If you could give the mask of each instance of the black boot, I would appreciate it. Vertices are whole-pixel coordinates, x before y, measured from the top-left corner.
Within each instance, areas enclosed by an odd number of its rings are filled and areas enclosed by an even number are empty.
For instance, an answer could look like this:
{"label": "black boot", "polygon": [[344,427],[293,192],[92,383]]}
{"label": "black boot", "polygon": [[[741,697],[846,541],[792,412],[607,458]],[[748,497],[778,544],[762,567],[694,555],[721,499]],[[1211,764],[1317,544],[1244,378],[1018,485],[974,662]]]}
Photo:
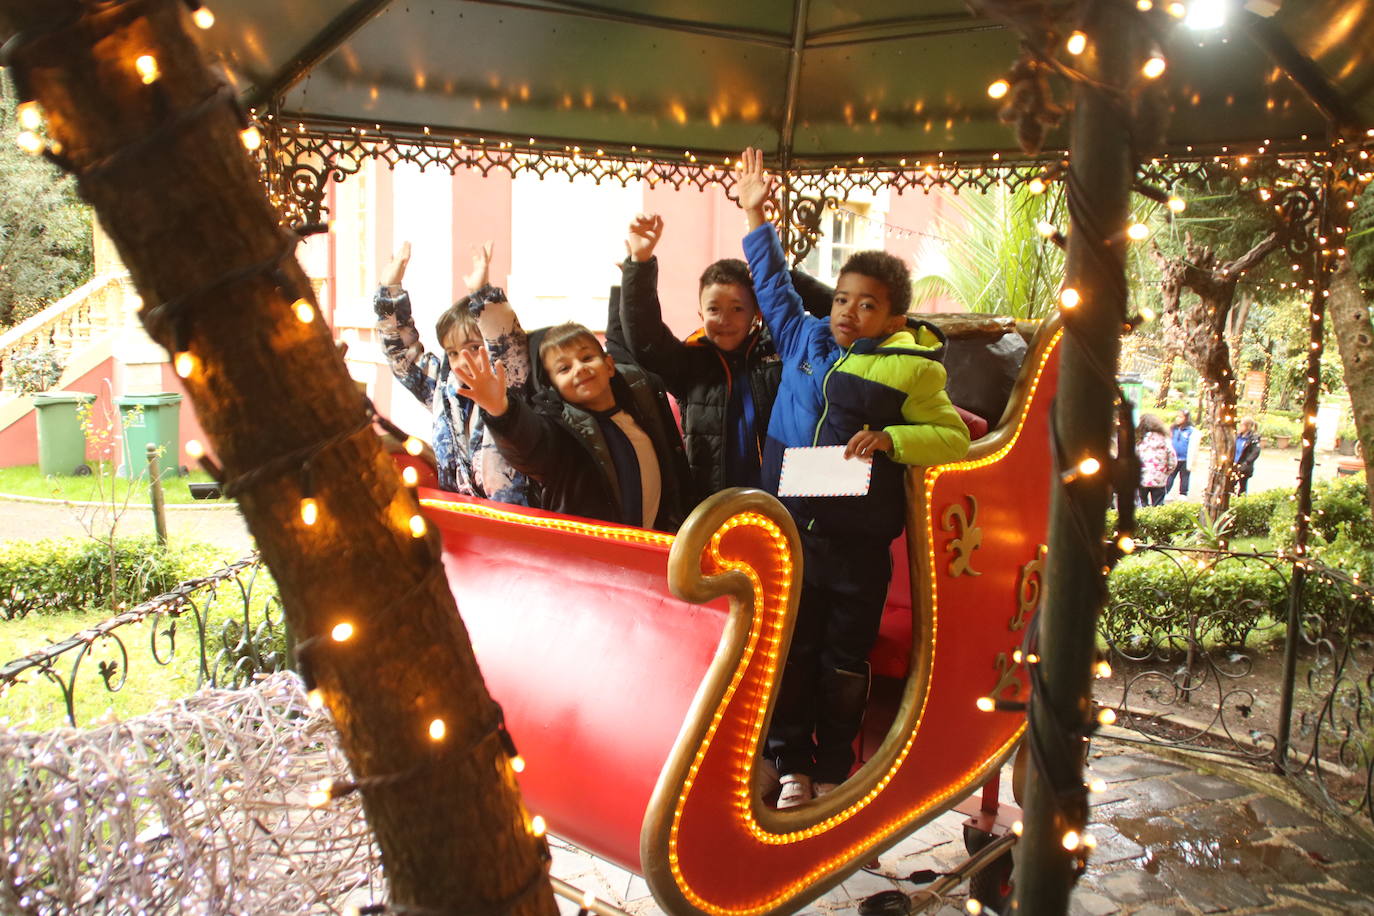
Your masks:
{"label": "black boot", "polygon": [[778,696],[774,708],[765,744],[766,756],[775,762],[779,775],[810,773],[814,746],[812,738],[817,687],[815,669],[797,665],[790,660],[785,666]]}
{"label": "black boot", "polygon": [[868,666],[865,662],[863,672],[827,668],[822,674],[818,688],[814,779],[818,788],[845,782],[855,761],[854,742],[861,729],[867,705],[870,679]]}

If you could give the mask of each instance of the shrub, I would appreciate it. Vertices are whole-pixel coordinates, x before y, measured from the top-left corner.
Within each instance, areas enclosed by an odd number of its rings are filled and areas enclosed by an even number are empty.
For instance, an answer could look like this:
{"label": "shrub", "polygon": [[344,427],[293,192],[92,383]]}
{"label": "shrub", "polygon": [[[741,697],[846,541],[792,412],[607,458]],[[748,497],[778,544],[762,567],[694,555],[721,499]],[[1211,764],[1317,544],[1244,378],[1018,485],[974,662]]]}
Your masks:
{"label": "shrub", "polygon": [[1290,439],[1295,439],[1299,432],[1297,422],[1272,414],[1266,414],[1259,417],[1259,429],[1261,436],[1265,439],[1271,439],[1279,437],[1286,437]]}
{"label": "shrub", "polygon": [[[71,539],[34,542],[10,542],[0,550],[0,619],[15,619],[36,611],[78,611],[109,604],[111,595],[110,570],[110,546],[94,540]],[[118,600],[132,606],[169,590],[182,581],[209,573],[236,558],[224,556],[222,548],[201,544],[174,545],[160,549],[153,538],[120,538],[114,542],[114,556],[118,579],[113,590]]]}
{"label": "shrub", "polygon": [[1180,542],[1188,535],[1197,528],[1198,514],[1201,510],[1198,504],[1186,502],[1177,502],[1158,506],[1136,508],[1136,540],[1151,543],[1173,543]]}
{"label": "shrub", "polygon": [[1245,537],[1263,537],[1269,535],[1272,520],[1279,507],[1289,503],[1290,490],[1279,488],[1252,494],[1242,495],[1231,499],[1230,509],[1233,519],[1231,534],[1232,538]]}
{"label": "shrub", "polygon": [[37,348],[11,355],[5,368],[5,380],[8,387],[22,393],[32,393],[46,391],[59,381],[64,370],[63,364],[51,350]]}
{"label": "shrub", "polygon": [[[1374,519],[1371,515],[1364,478],[1360,474],[1318,482],[1313,485],[1311,530],[1312,536],[1311,553],[1320,558],[1322,548],[1336,540],[1343,524],[1347,526],[1347,535],[1353,542],[1374,545]],[[1271,521],[1270,535],[1277,549],[1290,549],[1294,544],[1294,524],[1296,516],[1296,501],[1286,499],[1278,504]]]}

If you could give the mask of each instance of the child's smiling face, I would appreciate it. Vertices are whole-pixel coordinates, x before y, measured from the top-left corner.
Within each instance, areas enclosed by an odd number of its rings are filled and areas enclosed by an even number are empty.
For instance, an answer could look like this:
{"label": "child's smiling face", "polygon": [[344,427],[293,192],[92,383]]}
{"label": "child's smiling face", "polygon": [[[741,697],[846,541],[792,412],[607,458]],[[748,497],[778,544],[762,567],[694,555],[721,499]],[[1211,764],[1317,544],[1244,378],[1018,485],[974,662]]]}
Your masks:
{"label": "child's smiling face", "polygon": [[550,348],[542,357],[543,364],[556,391],[565,402],[587,409],[599,411],[608,410],[615,406],[614,394],[611,389],[611,379],[615,374],[613,358],[604,352],[597,342],[585,338],[577,338],[563,346]]}
{"label": "child's smiling face", "polygon": [[746,342],[757,317],[757,310],[752,291],[736,283],[713,283],[703,288],[700,293],[699,308],[706,337],[717,347],[726,352],[733,352]]}
{"label": "child's smiling face", "polygon": [[859,339],[885,337],[904,327],[906,318],[904,314],[892,314],[890,294],[886,285],[878,279],[856,272],[845,272],[838,278],[832,302],[830,325],[835,340],[841,347],[848,348]]}

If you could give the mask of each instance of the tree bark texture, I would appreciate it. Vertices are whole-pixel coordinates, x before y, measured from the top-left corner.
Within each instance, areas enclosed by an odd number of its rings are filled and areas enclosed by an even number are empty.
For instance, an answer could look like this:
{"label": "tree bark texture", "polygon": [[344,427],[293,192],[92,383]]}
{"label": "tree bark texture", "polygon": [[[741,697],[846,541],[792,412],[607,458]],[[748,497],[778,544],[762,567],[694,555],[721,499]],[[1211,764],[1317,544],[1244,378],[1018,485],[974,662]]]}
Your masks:
{"label": "tree bark texture", "polygon": [[[197,360],[186,387],[228,479],[240,482],[239,506],[281,591],[289,626],[331,710],[381,850],[393,904],[440,913],[556,913],[546,874],[545,840],[532,835],[495,726],[497,718],[439,563],[436,534],[413,537],[409,522],[419,509],[371,429],[362,403],[319,313],[306,324],[293,315],[292,302],[313,297],[241,142],[237,111],[188,34],[185,4],[158,0],[88,6],[71,0],[0,0],[0,38],[19,31],[37,37],[17,49],[11,66],[46,113],[49,135],[80,178],[80,187],[115,243],[146,305],[140,314],[153,337],[170,350],[188,350]],[[154,55],[161,76],[146,86],[135,68],[136,57]],[[319,522],[306,526],[299,507],[307,494],[319,504]],[[331,627],[346,619],[357,631],[347,643],[330,640]],[[154,306],[185,300],[184,323]],[[429,727],[438,718],[448,726],[443,741],[431,740]],[[281,256],[278,269],[243,269]]]}
{"label": "tree bark texture", "polygon": [[1341,259],[1330,281],[1330,295],[1327,308],[1343,367],[1346,385],[1351,399],[1354,421],[1366,466],[1367,497],[1374,512],[1374,475],[1367,470],[1374,457],[1374,327],[1367,302],[1360,288],[1357,275],[1348,257]]}
{"label": "tree bark texture", "polygon": [[1154,407],[1161,409],[1166,408],[1172,384],[1172,378],[1177,355],[1171,350],[1166,352],[1166,362],[1160,380],[1158,393],[1155,400]]}
{"label": "tree bark texture", "polygon": [[[1170,259],[1156,248],[1150,253],[1162,269],[1161,291],[1163,302],[1161,319],[1166,345],[1175,348],[1199,374],[1212,447],[1211,469],[1204,497],[1204,509],[1213,520],[1227,510],[1230,496],[1238,394],[1229,338],[1239,339],[1240,321],[1231,319],[1238,279],[1283,244],[1279,233],[1274,231],[1237,259],[1221,262],[1211,249],[1186,238],[1184,259]],[[1184,289],[1194,293],[1197,299],[1185,305],[1182,295]]]}

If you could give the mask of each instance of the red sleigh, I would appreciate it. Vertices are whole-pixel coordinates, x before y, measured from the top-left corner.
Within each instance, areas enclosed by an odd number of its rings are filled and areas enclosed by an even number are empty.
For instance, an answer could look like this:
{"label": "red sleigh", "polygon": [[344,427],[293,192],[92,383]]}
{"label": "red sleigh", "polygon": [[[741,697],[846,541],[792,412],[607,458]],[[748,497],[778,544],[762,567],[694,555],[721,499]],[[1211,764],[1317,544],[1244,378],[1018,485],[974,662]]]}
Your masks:
{"label": "red sleigh", "polygon": [[[726,490],[700,505],[675,536],[483,502],[421,487],[426,517],[442,531],[445,568],[485,677],[528,764],[520,783],[529,811],[545,816],[550,831],[644,876],[660,905],[670,913],[756,914],[792,911],[989,781],[1014,750],[1025,726],[1023,715],[979,711],[979,698],[1025,698],[1025,680],[1015,655],[1039,598],[1051,472],[1047,416],[1057,380],[1059,330],[1047,325],[1033,339],[1002,421],[961,462],[911,471],[907,542],[911,591],[895,576],[874,661],[875,675],[905,678],[887,732],[854,775],[835,792],[803,808],[778,812],[761,802],[756,762],[795,614],[800,561],[793,524],[777,500],[756,490]],[[996,803],[983,805],[989,825]]]}

